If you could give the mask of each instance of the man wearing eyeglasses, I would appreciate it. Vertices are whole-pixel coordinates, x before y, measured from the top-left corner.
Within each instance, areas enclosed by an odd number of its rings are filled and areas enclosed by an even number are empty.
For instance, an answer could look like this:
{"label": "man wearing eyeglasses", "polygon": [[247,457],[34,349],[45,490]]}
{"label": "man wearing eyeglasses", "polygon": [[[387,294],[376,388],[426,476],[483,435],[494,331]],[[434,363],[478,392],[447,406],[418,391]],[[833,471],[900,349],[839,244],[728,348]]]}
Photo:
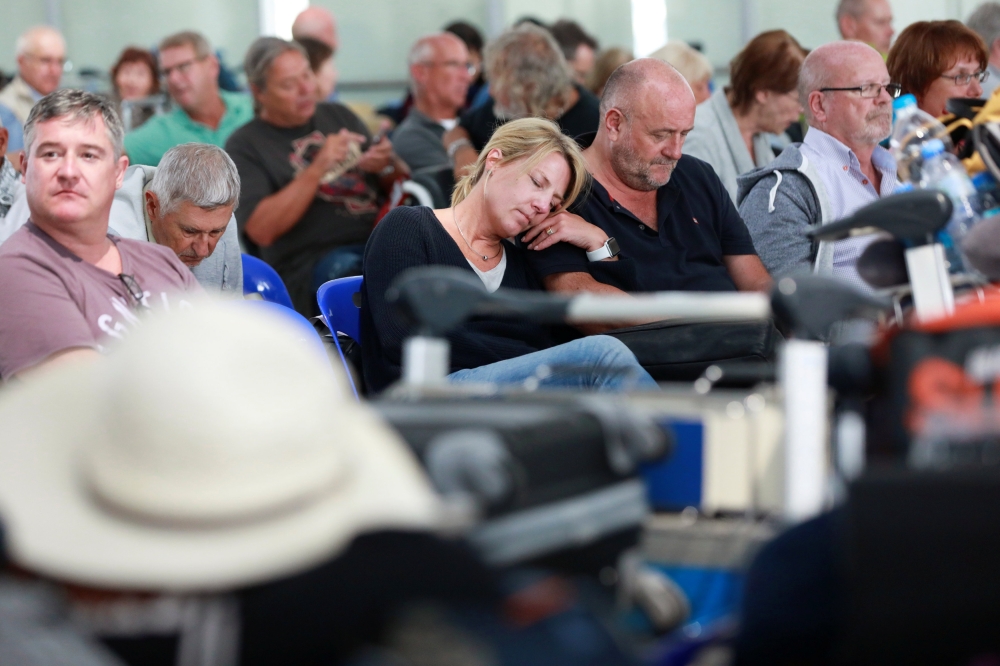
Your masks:
{"label": "man wearing eyeglasses", "polygon": [[812,226],[825,224],[850,215],[863,206],[895,192],[898,185],[895,162],[890,153],[878,144],[891,133],[892,99],[899,94],[899,86],[890,82],[885,63],[877,51],[864,43],[840,41],[824,45],[812,51],[802,64],[798,89],[809,127],[803,143],[789,145],[773,163],[738,177],[738,201],[740,213],[749,228],[756,250],[771,274],[776,276],[810,268],[818,274],[839,276],[865,291],[871,289],[857,274],[856,261],[875,236],[869,235],[815,245],[803,234]]}
{"label": "man wearing eyeglasses", "polygon": [[457,125],[459,111],[463,108],[474,68],[470,62],[468,50],[463,42],[452,33],[441,33],[420,38],[412,47],[408,58],[412,92],[414,97],[413,107],[393,134],[393,141],[396,152],[408,165],[413,172],[429,171],[450,165],[448,155],[442,141],[443,134]]}
{"label": "man wearing eyeglasses", "polygon": [[175,309],[184,306],[185,292],[201,291],[194,276],[170,248],[148,242],[118,238],[108,234],[109,216],[115,192],[122,184],[128,160],[123,154],[121,121],[113,107],[102,97],[79,90],[60,90],[39,100],[25,123],[26,159],[24,165],[25,194],[31,218],[0,247],[0,378],[6,381],[36,367],[75,358],[83,358],[104,350],[111,340],[124,338],[141,320],[143,310],[151,308]]}
{"label": "man wearing eyeglasses", "polygon": [[249,96],[220,90],[218,85],[219,63],[206,39],[199,33],[187,31],[167,37],[159,44],[159,60],[160,72],[175,108],[170,113],[154,117],[126,137],[125,148],[132,164],[156,166],[166,151],[182,143],[206,143],[222,147],[236,129],[253,119],[252,101]]}
{"label": "man wearing eyeglasses", "polygon": [[17,126],[8,127],[12,138],[6,150],[13,152],[23,149],[21,128],[36,101],[59,88],[65,60],[65,43],[59,31],[47,26],[32,27],[21,35],[16,42],[16,57],[18,65],[18,74],[0,93],[0,106],[9,113],[0,112],[6,124],[16,118]]}

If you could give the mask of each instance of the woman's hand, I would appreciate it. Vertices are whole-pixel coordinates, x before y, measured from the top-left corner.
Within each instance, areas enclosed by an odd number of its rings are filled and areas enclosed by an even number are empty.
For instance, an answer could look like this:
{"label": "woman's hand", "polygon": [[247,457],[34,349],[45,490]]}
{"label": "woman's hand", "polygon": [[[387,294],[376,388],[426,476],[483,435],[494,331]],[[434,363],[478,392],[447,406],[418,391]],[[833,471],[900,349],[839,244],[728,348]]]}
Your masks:
{"label": "woman's hand", "polygon": [[609,237],[601,228],[586,221],[582,217],[565,211],[547,217],[542,223],[528,228],[523,237],[523,241],[529,250],[543,250],[558,242],[567,242],[588,251],[593,251],[603,246],[607,241]]}

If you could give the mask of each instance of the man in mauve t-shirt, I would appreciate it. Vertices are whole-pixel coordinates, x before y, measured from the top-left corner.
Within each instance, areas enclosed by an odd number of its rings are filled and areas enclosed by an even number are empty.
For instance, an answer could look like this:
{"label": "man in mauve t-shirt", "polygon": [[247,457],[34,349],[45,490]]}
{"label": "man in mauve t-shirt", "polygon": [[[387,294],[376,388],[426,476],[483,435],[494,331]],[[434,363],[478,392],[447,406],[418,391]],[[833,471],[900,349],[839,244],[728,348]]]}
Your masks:
{"label": "man in mauve t-shirt", "polygon": [[25,124],[25,193],[32,218],[0,247],[0,375],[5,381],[40,365],[101,353],[109,340],[124,338],[148,309],[184,307],[184,292],[201,291],[193,275],[169,248],[146,242],[122,239],[108,235],[108,221],[115,190],[121,186],[128,159],[122,151],[123,128],[115,110],[101,97],[78,90],[60,90],[38,101]]}

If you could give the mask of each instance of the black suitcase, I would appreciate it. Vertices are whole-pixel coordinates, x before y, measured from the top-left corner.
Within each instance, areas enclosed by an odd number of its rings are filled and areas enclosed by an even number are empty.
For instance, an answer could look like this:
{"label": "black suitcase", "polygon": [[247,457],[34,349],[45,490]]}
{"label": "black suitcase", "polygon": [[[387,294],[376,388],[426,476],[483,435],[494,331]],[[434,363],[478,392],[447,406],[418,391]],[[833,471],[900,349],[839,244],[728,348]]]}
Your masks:
{"label": "black suitcase", "polygon": [[402,435],[423,463],[434,485],[446,498],[460,506],[472,507],[480,518],[467,535],[491,565],[515,564],[592,544],[627,530],[637,530],[648,514],[647,490],[638,475],[638,465],[665,457],[672,448],[672,438],[658,424],[629,410],[625,400],[605,395],[586,396],[551,393],[496,397],[430,397],[413,400],[379,400],[370,404]]}

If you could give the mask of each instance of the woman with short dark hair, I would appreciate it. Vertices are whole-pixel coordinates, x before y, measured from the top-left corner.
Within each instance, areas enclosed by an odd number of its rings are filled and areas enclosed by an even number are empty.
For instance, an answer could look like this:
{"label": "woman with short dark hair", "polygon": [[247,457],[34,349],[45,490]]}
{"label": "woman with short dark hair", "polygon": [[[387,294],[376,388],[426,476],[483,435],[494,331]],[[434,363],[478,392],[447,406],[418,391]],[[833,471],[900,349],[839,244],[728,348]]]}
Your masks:
{"label": "woman with short dark hair", "polygon": [[770,163],[775,157],[774,145],[776,138],[803,113],[797,88],[800,67],[808,52],[785,30],[775,30],[759,34],[730,62],[731,78],[730,85],[716,92],[697,108],[693,131],[687,137],[683,152],[708,162],[714,168],[734,201],[737,193],[737,177],[743,173]]}
{"label": "woman with short dark hair", "polygon": [[891,80],[902,85],[902,93],[913,94],[917,99],[918,107],[935,117],[945,115],[947,100],[954,98],[979,98],[984,93],[981,84],[988,75],[989,53],[981,37],[958,20],[922,21],[909,25],[899,36],[889,52],[887,66]]}

